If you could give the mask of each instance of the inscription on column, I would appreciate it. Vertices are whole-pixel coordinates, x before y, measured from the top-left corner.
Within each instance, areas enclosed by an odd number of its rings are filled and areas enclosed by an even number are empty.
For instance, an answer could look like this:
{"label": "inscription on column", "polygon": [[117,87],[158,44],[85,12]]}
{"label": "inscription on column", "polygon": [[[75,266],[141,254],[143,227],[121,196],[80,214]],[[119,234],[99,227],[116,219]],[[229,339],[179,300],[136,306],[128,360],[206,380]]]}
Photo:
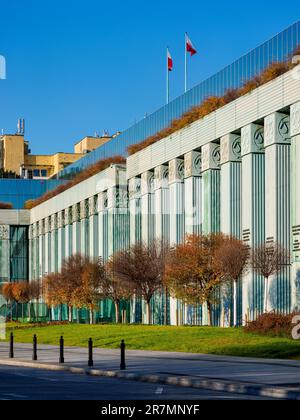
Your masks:
{"label": "inscription on column", "polygon": [[250,229],[244,229],[242,233],[242,238],[243,242],[247,243],[248,242],[250,243],[251,236],[250,233]]}
{"label": "inscription on column", "polygon": [[297,252],[300,251],[300,225],[297,225],[292,227],[293,245],[293,252]]}

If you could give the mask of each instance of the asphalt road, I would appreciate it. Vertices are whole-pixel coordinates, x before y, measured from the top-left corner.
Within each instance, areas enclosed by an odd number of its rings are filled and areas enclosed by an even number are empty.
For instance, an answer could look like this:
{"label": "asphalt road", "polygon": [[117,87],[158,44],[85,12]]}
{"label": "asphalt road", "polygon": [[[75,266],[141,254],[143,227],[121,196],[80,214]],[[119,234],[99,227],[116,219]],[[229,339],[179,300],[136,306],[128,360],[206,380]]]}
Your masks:
{"label": "asphalt road", "polygon": [[63,372],[57,372],[26,368],[0,366],[0,400],[112,400],[225,400],[248,399],[259,399],[254,397],[234,394],[169,386],[121,380],[111,378],[93,377]]}

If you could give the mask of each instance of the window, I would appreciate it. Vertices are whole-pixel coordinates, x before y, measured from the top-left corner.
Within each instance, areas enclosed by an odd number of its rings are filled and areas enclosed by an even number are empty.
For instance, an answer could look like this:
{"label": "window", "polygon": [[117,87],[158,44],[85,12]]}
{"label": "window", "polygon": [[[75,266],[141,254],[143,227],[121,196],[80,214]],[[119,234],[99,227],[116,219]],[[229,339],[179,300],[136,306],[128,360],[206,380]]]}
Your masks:
{"label": "window", "polygon": [[28,227],[22,226],[11,226],[10,229],[10,281],[24,280],[28,280]]}
{"label": "window", "polygon": [[33,176],[36,177],[40,177],[40,170],[38,169],[34,169],[33,172]]}
{"label": "window", "polygon": [[41,169],[41,177],[47,177],[47,170],[43,169],[42,171]]}

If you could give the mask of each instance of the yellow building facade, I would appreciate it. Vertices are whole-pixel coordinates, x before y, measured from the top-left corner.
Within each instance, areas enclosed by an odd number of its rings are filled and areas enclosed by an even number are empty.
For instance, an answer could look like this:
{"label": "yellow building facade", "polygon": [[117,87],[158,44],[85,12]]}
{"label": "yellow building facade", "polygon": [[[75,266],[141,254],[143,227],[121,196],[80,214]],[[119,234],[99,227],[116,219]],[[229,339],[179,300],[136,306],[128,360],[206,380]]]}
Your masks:
{"label": "yellow building facade", "polygon": [[107,142],[111,138],[86,137],[75,145],[74,149],[74,153],[69,153],[59,152],[52,155],[36,155],[30,154],[28,143],[24,138],[24,134],[16,134],[14,135],[4,135],[0,136],[0,168],[3,172],[13,174],[26,178],[48,178],[54,176],[60,171],[80,158],[86,153],[98,147]]}
{"label": "yellow building facade", "polygon": [[3,171],[16,173],[18,176],[20,173],[20,168],[24,163],[27,146],[23,135],[5,135],[0,137],[1,141],[0,142],[0,151],[1,149],[0,155],[1,157],[0,162],[0,166]]}
{"label": "yellow building facade", "polygon": [[75,144],[74,149],[74,153],[69,153],[59,152],[52,155],[32,155],[22,132],[14,135],[5,134],[0,137],[0,169],[5,173],[10,173],[10,176],[20,176],[23,178],[47,178],[52,177],[69,165],[73,163],[86,154],[103,145],[113,138],[107,135],[100,137],[87,136]]}
{"label": "yellow building facade", "polygon": [[110,141],[112,137],[106,136],[101,137],[97,137],[87,136],[75,144],[74,148],[74,152],[77,153],[85,154],[103,145],[109,141]]}

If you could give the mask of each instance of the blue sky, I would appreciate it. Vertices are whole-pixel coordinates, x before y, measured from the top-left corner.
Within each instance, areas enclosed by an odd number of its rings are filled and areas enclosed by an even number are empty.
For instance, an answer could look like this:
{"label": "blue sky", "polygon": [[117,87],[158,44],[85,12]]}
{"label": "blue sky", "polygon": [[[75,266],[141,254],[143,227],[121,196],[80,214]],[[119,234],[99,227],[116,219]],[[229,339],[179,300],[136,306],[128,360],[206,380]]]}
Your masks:
{"label": "blue sky", "polygon": [[171,98],[180,95],[184,87],[184,31],[188,32],[199,52],[191,62],[189,84],[193,86],[259,44],[299,19],[299,1],[289,0],[288,7],[283,7],[282,2],[254,0],[250,2],[232,1],[220,1],[202,2],[198,0],[181,1],[175,0],[127,1],[75,0],[0,0],[0,54],[6,57],[7,65],[7,80],[0,80],[0,129],[15,133],[18,116],[26,118],[26,137],[30,142],[32,153],[53,153],[57,151],[72,151],[74,143],[86,135],[93,135],[95,131],[101,132],[105,129],[112,133],[126,128],[164,104],[165,100],[165,48],[169,45],[174,61],[174,70],[171,76]]}

